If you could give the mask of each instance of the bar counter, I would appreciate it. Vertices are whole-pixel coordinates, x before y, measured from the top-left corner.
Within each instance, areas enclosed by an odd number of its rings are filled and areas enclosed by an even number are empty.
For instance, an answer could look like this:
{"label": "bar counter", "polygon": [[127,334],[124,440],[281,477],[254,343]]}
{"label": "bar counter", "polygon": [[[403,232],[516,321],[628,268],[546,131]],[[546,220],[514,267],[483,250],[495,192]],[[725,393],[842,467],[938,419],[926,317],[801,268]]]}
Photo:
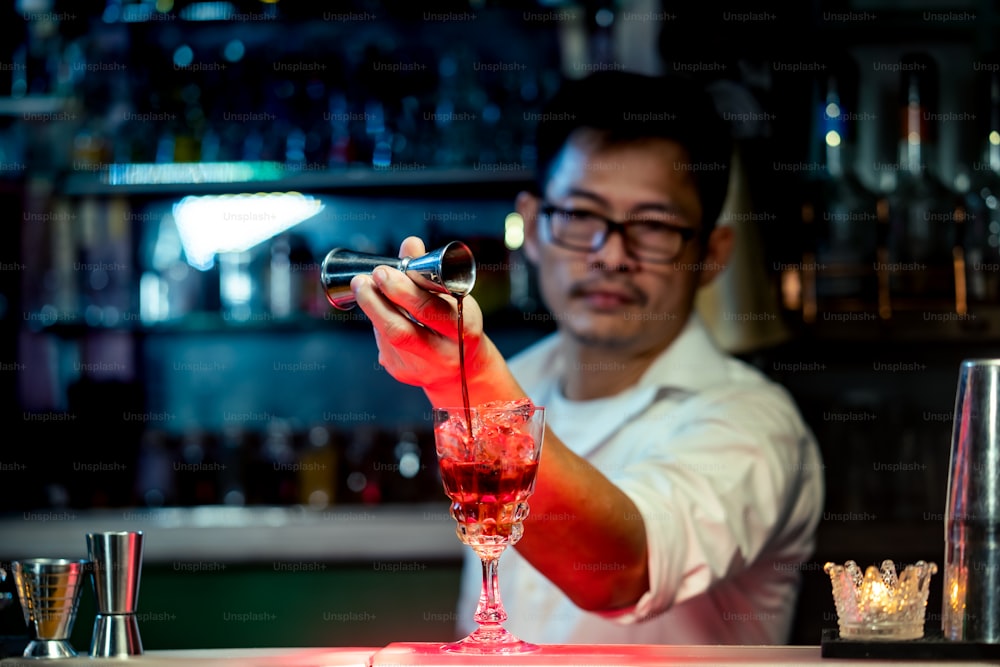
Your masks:
{"label": "bar counter", "polygon": [[[168,651],[149,651],[145,655],[126,659],[94,659],[84,656],[56,661],[62,667],[123,667],[134,664],[138,667],[417,667],[472,665],[515,665],[525,667],[566,666],[621,667],[637,666],[746,667],[750,666],[803,667],[820,665],[848,667],[890,665],[920,665],[924,667],[998,665],[1000,661],[971,661],[835,659],[822,657],[820,646],[751,646],[557,645],[543,646],[540,651],[528,655],[500,657],[442,654],[434,643],[391,643],[384,647],[229,649]],[[40,661],[21,658],[0,660],[2,667],[37,667]]]}

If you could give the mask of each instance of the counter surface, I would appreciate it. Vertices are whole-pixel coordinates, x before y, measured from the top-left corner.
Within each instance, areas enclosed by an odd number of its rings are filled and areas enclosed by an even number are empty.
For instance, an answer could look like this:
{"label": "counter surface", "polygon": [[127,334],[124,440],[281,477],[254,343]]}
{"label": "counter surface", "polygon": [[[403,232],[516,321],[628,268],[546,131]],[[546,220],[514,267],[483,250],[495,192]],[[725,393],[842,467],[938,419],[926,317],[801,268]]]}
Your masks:
{"label": "counter surface", "polygon": [[[421,667],[460,665],[516,665],[520,667],[574,666],[613,667],[639,666],[744,667],[750,666],[803,667],[822,665],[844,667],[895,665],[920,665],[926,667],[949,665],[968,667],[1000,664],[996,662],[967,661],[955,662],[922,660],[904,661],[824,659],[819,646],[663,646],[579,645],[571,646],[549,645],[532,654],[502,658],[453,655],[441,653],[436,643],[392,643],[383,648],[366,647],[358,648],[220,649],[171,651],[149,651],[144,655],[129,659],[97,660],[85,656],[57,661],[61,667],[123,667],[134,664],[138,667],[400,667],[408,666]],[[39,661],[20,658],[0,660],[1,667],[37,667]]]}

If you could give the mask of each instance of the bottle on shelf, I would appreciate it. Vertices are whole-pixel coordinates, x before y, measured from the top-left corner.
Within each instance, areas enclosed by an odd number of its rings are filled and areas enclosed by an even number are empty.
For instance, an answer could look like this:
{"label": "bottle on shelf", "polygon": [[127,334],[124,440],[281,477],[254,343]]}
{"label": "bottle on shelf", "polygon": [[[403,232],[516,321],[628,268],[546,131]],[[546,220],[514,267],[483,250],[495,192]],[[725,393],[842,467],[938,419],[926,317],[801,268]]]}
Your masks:
{"label": "bottle on shelf", "polygon": [[416,430],[403,426],[394,433],[385,433],[391,439],[381,451],[379,466],[384,473],[382,486],[385,502],[395,502],[404,503],[422,500],[421,495],[426,465]]}
{"label": "bottle on shelf", "polygon": [[289,257],[292,280],[292,307],[294,313],[311,317],[322,317],[328,310],[329,306],[322,288],[320,280],[320,266],[315,257],[307,238],[301,234],[291,232],[287,235],[290,247]]}
{"label": "bottle on shelf", "polygon": [[292,271],[291,260],[291,247],[287,234],[282,234],[270,242],[270,259],[267,271],[267,280],[269,317],[278,320],[288,318],[294,314],[294,297],[297,287],[293,283],[293,279],[298,275]]}
{"label": "bottle on shelf", "polygon": [[213,444],[211,436],[200,428],[192,427],[185,430],[180,436],[173,466],[175,475],[178,503],[183,506],[211,505],[217,502],[218,466],[214,459]]}
{"label": "bottle on shelf", "polygon": [[382,476],[384,464],[380,460],[383,447],[383,434],[375,424],[365,423],[354,427],[345,446],[343,459],[344,465],[339,481],[344,487],[338,497],[349,503],[371,505],[378,505],[383,501]]}
{"label": "bottle on shelf", "polygon": [[135,481],[135,495],[139,504],[146,507],[161,507],[174,505],[177,501],[175,483],[176,471],[170,449],[170,438],[167,432],[156,429],[149,429],[144,432],[141,439]]}
{"label": "bottle on shelf", "polygon": [[222,430],[219,446],[219,500],[222,504],[232,506],[241,506],[247,503],[246,483],[244,465],[247,455],[246,449],[249,445],[248,432],[239,424],[232,423],[225,426]]}
{"label": "bottle on shelf", "polygon": [[943,308],[956,302],[955,253],[962,216],[956,195],[943,184],[935,169],[938,163],[936,137],[941,115],[938,110],[938,68],[935,60],[925,53],[904,54],[900,61],[898,158],[895,183],[889,194],[888,262],[892,307]]}
{"label": "bottle on shelf", "polygon": [[269,504],[280,505],[293,505],[299,501],[296,455],[294,444],[294,428],[288,420],[274,417],[268,422],[261,446],[261,454],[265,467],[270,469],[271,487],[269,491],[270,499]]}
{"label": "bottle on shelf", "polygon": [[962,242],[965,258],[966,291],[970,306],[1000,303],[1000,54],[994,53],[982,61],[977,84],[977,108],[989,109],[984,122],[977,124],[977,132],[974,146],[976,158],[966,184],[965,193],[966,212]]}
{"label": "bottle on shelf", "polygon": [[805,322],[815,321],[818,311],[874,310],[879,295],[877,265],[880,213],[886,211],[878,195],[861,181],[855,168],[857,125],[867,116],[858,109],[859,68],[853,57],[845,52],[832,57],[813,83],[808,168],[804,169],[802,215],[805,248],[799,269],[802,288],[801,309]]}
{"label": "bottle on shelf", "polygon": [[337,433],[325,425],[315,425],[306,432],[300,435],[304,441],[299,447],[298,474],[299,502],[304,506],[316,509],[323,509],[336,503],[336,484],[338,476],[338,455],[336,443]]}

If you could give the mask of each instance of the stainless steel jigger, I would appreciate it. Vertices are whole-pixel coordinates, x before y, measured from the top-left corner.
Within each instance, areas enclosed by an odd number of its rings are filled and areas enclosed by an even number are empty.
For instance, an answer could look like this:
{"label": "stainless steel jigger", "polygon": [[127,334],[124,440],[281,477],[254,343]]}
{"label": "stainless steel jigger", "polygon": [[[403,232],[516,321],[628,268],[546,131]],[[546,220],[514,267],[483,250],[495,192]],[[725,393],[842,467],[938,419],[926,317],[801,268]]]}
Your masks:
{"label": "stainless steel jigger", "polygon": [[87,541],[89,556],[93,566],[93,580],[97,609],[90,651],[91,657],[120,657],[141,655],[143,651],[136,614],[140,581],[143,546],[143,533],[138,531],[87,533]]}
{"label": "stainless steel jigger", "polygon": [[355,299],[349,283],[355,275],[370,274],[377,266],[391,266],[403,272],[420,287],[428,291],[449,294],[458,297],[467,295],[473,288],[476,276],[476,265],[470,249],[463,242],[453,241],[440,248],[419,257],[397,258],[358,252],[336,247],[328,253],[321,268],[321,281],[328,301],[339,310],[349,310],[355,306]]}
{"label": "stainless steel jigger", "polygon": [[30,658],[69,658],[77,655],[69,641],[77,611],[88,561],[59,559],[35,558],[12,562],[15,584],[26,624],[33,629],[35,638],[26,646],[22,656]]}

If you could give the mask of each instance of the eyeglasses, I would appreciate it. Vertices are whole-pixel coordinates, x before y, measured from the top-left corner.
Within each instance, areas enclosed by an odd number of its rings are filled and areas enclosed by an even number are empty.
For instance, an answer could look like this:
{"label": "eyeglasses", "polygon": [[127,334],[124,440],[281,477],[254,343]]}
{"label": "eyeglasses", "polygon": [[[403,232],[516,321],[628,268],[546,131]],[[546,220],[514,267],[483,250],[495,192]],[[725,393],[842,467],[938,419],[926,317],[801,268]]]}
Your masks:
{"label": "eyeglasses", "polygon": [[545,203],[540,210],[541,216],[546,223],[542,228],[547,241],[564,248],[584,252],[595,252],[604,246],[611,234],[617,231],[621,233],[628,251],[636,259],[653,263],[670,263],[680,254],[686,242],[690,241],[697,233],[696,229],[649,219],[637,219],[620,222],[588,210],[566,209]]}

